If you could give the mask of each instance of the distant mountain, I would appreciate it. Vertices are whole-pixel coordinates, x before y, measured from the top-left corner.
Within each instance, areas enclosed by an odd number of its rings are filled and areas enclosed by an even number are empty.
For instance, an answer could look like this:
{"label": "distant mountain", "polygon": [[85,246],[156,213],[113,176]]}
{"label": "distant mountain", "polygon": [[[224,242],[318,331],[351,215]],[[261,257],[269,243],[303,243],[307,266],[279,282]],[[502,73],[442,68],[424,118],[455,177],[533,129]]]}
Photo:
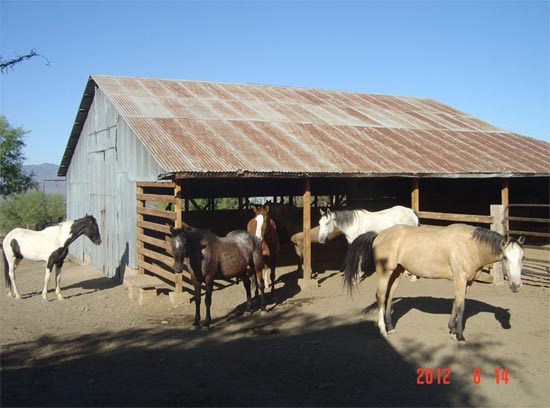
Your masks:
{"label": "distant mountain", "polygon": [[33,173],[33,180],[37,182],[42,189],[48,194],[59,194],[66,195],[66,187],[65,180],[57,175],[59,167],[58,165],[50,163],[45,163],[37,165],[23,165],[22,168],[26,173]]}

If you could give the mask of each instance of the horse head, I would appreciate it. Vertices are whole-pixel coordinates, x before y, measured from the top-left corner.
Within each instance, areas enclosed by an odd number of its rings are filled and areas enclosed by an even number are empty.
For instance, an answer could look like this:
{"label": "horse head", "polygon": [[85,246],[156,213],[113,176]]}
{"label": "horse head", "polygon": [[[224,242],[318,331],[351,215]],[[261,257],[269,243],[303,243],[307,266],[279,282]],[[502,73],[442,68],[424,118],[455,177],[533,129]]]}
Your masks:
{"label": "horse head", "polygon": [[523,266],[524,254],[523,245],[526,239],[522,236],[517,239],[511,238],[503,240],[501,244],[502,260],[503,269],[507,276],[511,290],[514,292],[518,292],[522,285],[521,277],[521,273]]}
{"label": "horse head", "polygon": [[82,230],[84,235],[86,235],[95,245],[99,245],[102,242],[97,222],[93,215],[87,215],[81,219],[83,223]]}
{"label": "horse head", "polygon": [[171,241],[171,245],[174,259],[174,263],[173,268],[176,273],[182,273],[184,265],[183,262],[186,255],[188,244],[185,229],[176,229],[170,226],[170,231],[172,235]]}
{"label": "horse head", "polygon": [[253,209],[255,216],[256,226],[254,234],[260,241],[263,241],[267,230],[271,227],[271,220],[269,216],[269,204],[265,204],[261,206],[257,206],[253,207]]}
{"label": "horse head", "polygon": [[319,221],[319,233],[318,237],[319,243],[324,244],[327,238],[333,231],[335,227],[334,223],[335,217],[329,208],[327,208],[326,212],[320,209],[321,217]]}

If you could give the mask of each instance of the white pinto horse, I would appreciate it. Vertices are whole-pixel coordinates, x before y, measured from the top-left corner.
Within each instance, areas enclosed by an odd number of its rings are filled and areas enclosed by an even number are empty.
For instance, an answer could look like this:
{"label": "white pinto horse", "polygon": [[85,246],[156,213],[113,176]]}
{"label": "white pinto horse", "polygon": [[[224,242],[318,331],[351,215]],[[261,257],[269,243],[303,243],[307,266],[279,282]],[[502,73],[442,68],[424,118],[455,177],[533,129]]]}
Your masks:
{"label": "white pinto horse", "polygon": [[6,291],[8,296],[15,296],[16,300],[22,298],[17,288],[15,278],[15,269],[23,258],[35,261],[46,261],[46,268],[44,286],[41,297],[43,301],[47,301],[47,291],[52,269],[55,264],[56,284],[56,294],[59,301],[64,299],[60,289],[60,276],[63,263],[68,253],[68,246],[82,235],[87,236],[96,246],[102,243],[97,222],[93,216],[88,215],[80,219],[72,221],[66,221],[54,226],[48,227],[41,231],[34,231],[20,228],[16,228],[10,231],[3,240],[3,253]]}
{"label": "white pinto horse", "polygon": [[[370,231],[375,232],[379,232],[392,226],[401,224],[414,226],[418,226],[418,218],[412,209],[401,206],[395,206],[376,212],[370,212],[364,209],[333,211],[329,209],[325,212],[321,210],[321,218],[319,221],[319,233],[318,237],[319,243],[324,244],[328,236],[336,230],[340,230],[345,236],[349,245],[353,242],[355,238],[362,234]],[[364,273],[359,268],[356,275],[356,283],[360,280]]]}

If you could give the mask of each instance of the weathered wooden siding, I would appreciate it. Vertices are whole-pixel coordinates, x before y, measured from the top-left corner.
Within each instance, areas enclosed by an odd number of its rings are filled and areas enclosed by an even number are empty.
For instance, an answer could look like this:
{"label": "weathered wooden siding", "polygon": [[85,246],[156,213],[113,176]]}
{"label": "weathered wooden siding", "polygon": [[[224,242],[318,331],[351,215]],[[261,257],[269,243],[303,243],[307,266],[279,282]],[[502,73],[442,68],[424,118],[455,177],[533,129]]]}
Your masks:
{"label": "weathered wooden siding", "polygon": [[98,221],[103,241],[99,247],[94,246],[89,240],[82,238],[76,241],[70,248],[71,256],[81,262],[89,262],[101,270],[107,277],[115,277],[120,267],[137,268],[136,243],[136,212],[135,207],[136,181],[153,181],[163,171],[124,121],[120,117],[111,103],[98,88],[74,153],[67,175],[67,219],[75,219],[87,214],[93,214]]}

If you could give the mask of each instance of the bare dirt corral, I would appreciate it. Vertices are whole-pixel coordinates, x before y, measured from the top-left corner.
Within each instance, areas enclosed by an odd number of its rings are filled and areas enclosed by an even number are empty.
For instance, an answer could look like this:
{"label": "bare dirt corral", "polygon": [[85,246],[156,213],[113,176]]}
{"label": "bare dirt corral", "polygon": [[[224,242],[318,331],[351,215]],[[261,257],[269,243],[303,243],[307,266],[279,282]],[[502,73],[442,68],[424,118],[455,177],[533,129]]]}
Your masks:
{"label": "bare dirt corral", "polygon": [[[550,407],[549,277],[525,274],[523,289],[515,295],[506,287],[475,282],[466,299],[465,328],[466,345],[460,345],[448,336],[446,325],[452,305],[453,288],[449,281],[422,280],[411,282],[404,278],[397,292],[394,313],[397,332],[387,341],[380,337],[375,322],[377,313],[373,310],[375,277],[366,278],[352,298],[343,288],[340,273],[331,270],[319,275],[320,288],[299,290],[294,273],[279,268],[278,304],[270,303],[268,315],[241,316],[244,299],[243,285],[231,285],[213,294],[213,328],[196,332],[190,330],[194,309],[192,304],[174,308],[163,293],[155,302],[141,306],[129,300],[124,286],[116,284],[92,268],[71,263],[65,263],[62,283],[66,300],[61,303],[50,290],[50,303],[44,304],[39,300],[44,274],[42,264],[23,261],[18,271],[18,283],[24,299],[20,301],[1,295],[1,406],[437,406]],[[418,368],[433,369],[433,384],[417,384]],[[494,370],[500,370],[500,385],[496,382]],[[448,372],[450,384],[443,384],[444,375]],[[420,377],[425,382],[430,382],[430,374]],[[474,374],[479,367],[479,385]],[[504,369],[508,374],[508,383],[503,378]]]}

